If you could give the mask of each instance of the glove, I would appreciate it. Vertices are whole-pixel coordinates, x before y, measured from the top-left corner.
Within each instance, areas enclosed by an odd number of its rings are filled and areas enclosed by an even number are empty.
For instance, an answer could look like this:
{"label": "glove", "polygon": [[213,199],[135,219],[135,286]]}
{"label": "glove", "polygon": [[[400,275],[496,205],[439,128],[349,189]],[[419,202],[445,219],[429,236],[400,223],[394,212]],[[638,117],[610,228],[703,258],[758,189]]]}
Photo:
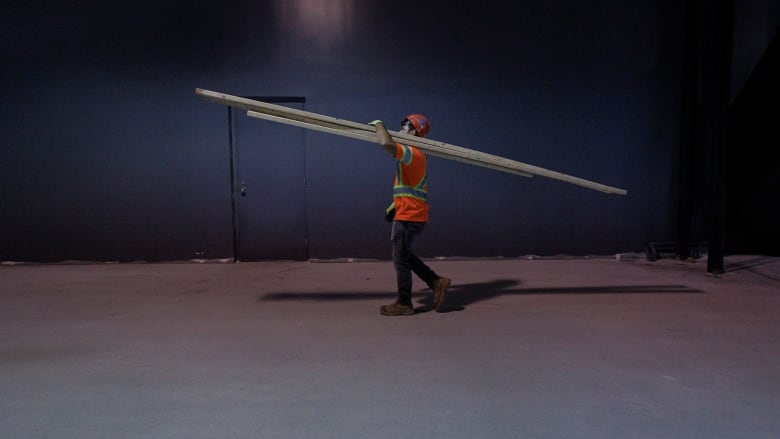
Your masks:
{"label": "glove", "polygon": [[368,123],[370,125],[375,126],[380,123],[384,123],[382,121],[378,119]]}
{"label": "glove", "polygon": [[386,221],[390,222],[394,222],[395,212],[395,205],[393,201],[388,207],[385,212],[385,217]]}

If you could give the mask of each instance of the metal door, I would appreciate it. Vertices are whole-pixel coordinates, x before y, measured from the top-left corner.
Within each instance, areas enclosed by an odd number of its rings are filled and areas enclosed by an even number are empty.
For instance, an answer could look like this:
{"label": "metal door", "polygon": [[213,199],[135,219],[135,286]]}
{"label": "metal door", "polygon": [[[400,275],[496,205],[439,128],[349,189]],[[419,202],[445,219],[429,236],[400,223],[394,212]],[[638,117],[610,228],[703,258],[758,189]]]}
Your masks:
{"label": "metal door", "polygon": [[[308,260],[307,246],[304,129],[248,117],[244,110],[230,107],[230,112],[232,164],[234,225],[234,249],[236,260],[245,261],[270,260]],[[304,110],[304,98],[282,98],[250,97],[251,99],[260,100]]]}

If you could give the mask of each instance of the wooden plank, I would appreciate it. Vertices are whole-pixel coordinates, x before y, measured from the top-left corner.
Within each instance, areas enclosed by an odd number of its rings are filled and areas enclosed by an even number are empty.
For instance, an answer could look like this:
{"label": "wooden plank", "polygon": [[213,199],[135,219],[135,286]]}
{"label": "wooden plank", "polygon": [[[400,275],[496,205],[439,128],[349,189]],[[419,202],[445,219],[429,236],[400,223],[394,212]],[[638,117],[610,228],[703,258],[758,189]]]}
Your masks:
{"label": "wooden plank", "polygon": [[[376,143],[376,135],[374,131],[369,132],[345,129],[341,130],[330,126],[325,126],[310,122],[288,119],[279,116],[248,110],[247,115],[251,117],[277,122],[328,133],[370,142]],[[527,177],[532,177],[532,175],[521,171],[485,161],[480,161],[472,159],[466,155],[462,155],[456,152],[445,151],[429,146],[417,146],[429,155],[436,156],[473,165],[484,167],[504,172],[511,173]],[[404,141],[405,144],[412,144],[412,142]],[[390,131],[391,135],[395,132]]]}
{"label": "wooden plank", "polygon": [[[431,155],[500,171],[528,177],[536,175],[562,181],[602,192],[611,194],[626,195],[627,190],[610,186],[502,157],[451,144],[401,133],[396,131],[389,131],[394,140],[400,143],[416,147]],[[195,92],[210,101],[248,110],[248,116],[352,138],[369,142],[376,142],[375,126],[368,125],[305,111],[198,88]]]}

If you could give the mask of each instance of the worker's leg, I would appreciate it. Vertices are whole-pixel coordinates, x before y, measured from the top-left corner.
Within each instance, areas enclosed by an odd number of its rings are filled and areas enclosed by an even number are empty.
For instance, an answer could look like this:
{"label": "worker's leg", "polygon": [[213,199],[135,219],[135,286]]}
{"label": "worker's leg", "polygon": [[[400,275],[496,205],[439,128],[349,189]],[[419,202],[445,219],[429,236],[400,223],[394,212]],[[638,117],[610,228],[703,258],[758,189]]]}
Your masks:
{"label": "worker's leg", "polygon": [[411,305],[412,301],[412,277],[411,275],[413,268],[419,268],[420,260],[413,255],[413,246],[416,238],[423,230],[425,223],[419,222],[394,221],[391,235],[391,239],[393,247],[393,262],[395,267],[397,279],[397,303],[405,305]]}
{"label": "worker's leg", "polygon": [[433,289],[435,285],[436,280],[440,278],[436,273],[414,254],[412,254],[409,259],[410,263],[410,267],[413,272],[431,288]]}

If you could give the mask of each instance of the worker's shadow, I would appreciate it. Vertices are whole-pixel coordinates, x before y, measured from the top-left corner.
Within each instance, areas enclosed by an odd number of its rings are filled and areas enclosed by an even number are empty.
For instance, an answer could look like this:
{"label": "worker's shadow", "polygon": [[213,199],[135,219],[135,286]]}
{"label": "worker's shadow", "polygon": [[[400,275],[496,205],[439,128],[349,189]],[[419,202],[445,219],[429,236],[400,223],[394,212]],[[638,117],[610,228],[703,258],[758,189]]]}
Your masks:
{"label": "worker's shadow", "polygon": [[[688,293],[699,293],[703,291],[680,285],[627,285],[605,286],[579,286],[535,288],[519,288],[520,282],[516,280],[503,279],[482,283],[452,285],[447,296],[443,309],[437,312],[445,312],[462,311],[469,305],[481,301],[487,300],[506,295],[540,295],[609,294]],[[428,295],[417,302],[423,307],[417,312],[425,312],[433,309],[432,296]]]}
{"label": "worker's shadow", "polygon": [[[482,283],[464,284],[452,284],[449,289],[442,308],[438,312],[443,313],[461,311],[465,310],[467,306],[477,302],[492,299],[507,294],[518,294],[523,291],[515,287],[521,283],[516,280],[510,280],[496,280]],[[426,290],[422,293],[428,293],[416,301],[418,307],[416,307],[416,313],[422,313],[434,310],[433,296],[430,290]]]}
{"label": "worker's shadow", "polygon": [[[506,279],[501,279],[486,282],[466,284],[451,284],[444,305],[439,312],[444,313],[462,311],[472,304],[506,295],[560,295],[583,294],[628,294],[669,293],[699,293],[703,291],[680,285],[633,285],[570,287],[519,288],[520,282],[516,280]],[[390,300],[395,297],[395,293],[341,293],[329,292],[313,293],[291,292],[272,293],[259,297],[260,301],[308,300],[317,301],[362,300],[385,298]],[[428,289],[413,292],[413,297],[416,301],[416,313],[424,313],[434,310],[432,292]]]}

